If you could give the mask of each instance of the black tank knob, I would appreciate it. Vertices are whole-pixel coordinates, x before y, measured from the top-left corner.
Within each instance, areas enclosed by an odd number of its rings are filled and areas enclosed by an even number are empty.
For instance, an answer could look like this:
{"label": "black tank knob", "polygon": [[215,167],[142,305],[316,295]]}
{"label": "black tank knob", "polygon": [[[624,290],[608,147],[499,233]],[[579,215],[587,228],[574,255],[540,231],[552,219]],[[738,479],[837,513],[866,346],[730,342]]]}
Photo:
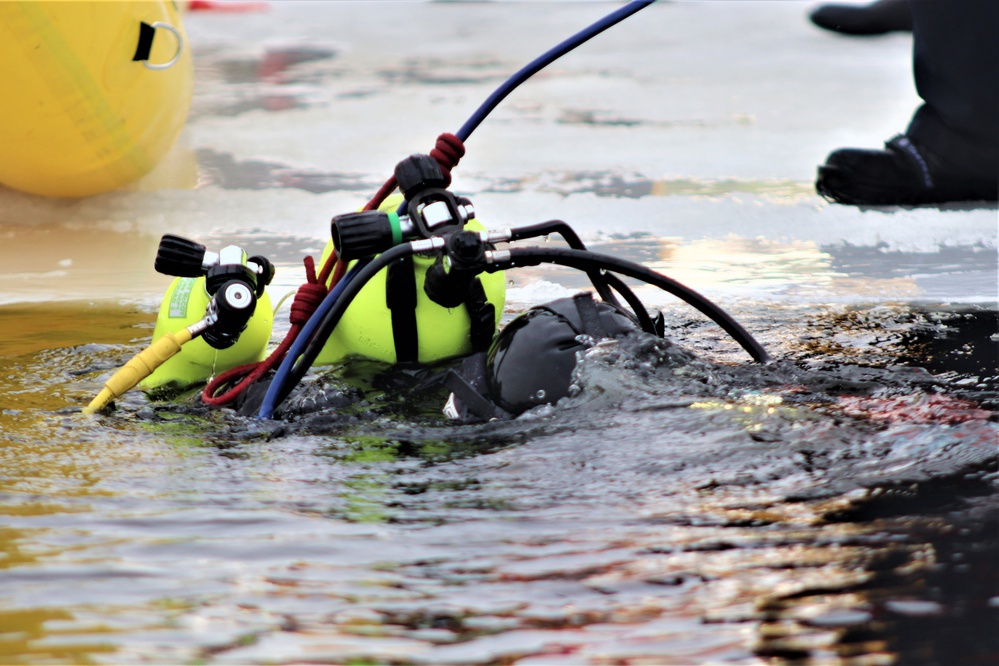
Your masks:
{"label": "black tank knob", "polygon": [[166,234],[161,238],[154,265],[156,271],[166,275],[181,277],[198,277],[204,274],[203,263],[207,247],[194,241],[170,234]]}
{"label": "black tank knob", "polygon": [[396,181],[405,198],[409,200],[415,194],[422,190],[429,189],[438,189],[447,187],[448,181],[444,175],[438,162],[429,155],[421,154],[414,154],[397,164],[395,170]]}
{"label": "black tank knob", "polygon": [[380,211],[362,211],[335,216],[331,223],[331,231],[334,245],[340,258],[349,261],[379,254],[409,239],[413,234],[412,224],[406,216],[399,217],[395,212],[388,213]]}

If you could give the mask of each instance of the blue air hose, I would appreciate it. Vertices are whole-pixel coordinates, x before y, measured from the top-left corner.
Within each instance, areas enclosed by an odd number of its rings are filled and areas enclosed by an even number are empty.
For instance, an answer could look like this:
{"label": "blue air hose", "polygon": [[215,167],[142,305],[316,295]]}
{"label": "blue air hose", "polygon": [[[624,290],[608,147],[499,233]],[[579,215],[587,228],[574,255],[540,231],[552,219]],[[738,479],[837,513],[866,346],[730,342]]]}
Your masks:
{"label": "blue air hose", "polygon": [[623,7],[609,14],[550,49],[525,66],[497,88],[469,118],[455,134],[464,142],[492,110],[509,94],[517,87],[533,75],[554,61],[600,33],[613,26],[656,1],[654,0],[634,0]]}
{"label": "blue air hose", "polygon": [[298,336],[292,344],[269,385],[258,414],[259,418],[268,419],[272,418],[274,411],[279,403],[283,394],[283,387],[296,361],[313,336],[315,332],[325,315],[334,305],[347,286],[370,261],[370,259],[364,259],[358,261],[326,296],[304,326]]}

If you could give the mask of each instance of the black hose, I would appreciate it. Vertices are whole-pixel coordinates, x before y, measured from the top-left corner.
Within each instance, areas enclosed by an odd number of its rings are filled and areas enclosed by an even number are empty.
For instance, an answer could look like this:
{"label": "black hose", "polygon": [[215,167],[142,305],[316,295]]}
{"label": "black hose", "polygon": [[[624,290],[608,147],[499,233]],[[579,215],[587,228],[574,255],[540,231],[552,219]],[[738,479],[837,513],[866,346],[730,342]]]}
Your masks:
{"label": "black hose", "polygon": [[602,269],[612,271],[651,284],[680,298],[707,316],[723,329],[759,363],[769,362],[771,357],[758,341],[727,313],[702,295],[678,282],[641,265],[611,256],[581,250],[558,248],[510,248],[510,260],[498,261],[487,269],[491,272],[521,266],[553,263],[586,271]]}
{"label": "black hose", "polygon": [[[492,264],[486,270],[490,272],[522,266],[552,263],[579,269],[588,272],[608,270],[651,284],[680,298],[716,322],[758,362],[763,363],[770,361],[770,355],[745,329],[720,308],[704,297],[678,282],[638,264],[607,255],[576,249],[536,248],[510,248],[510,259]],[[395,261],[414,252],[412,242],[393,247],[370,260],[345,287],[342,293],[317,326],[313,336],[290,371],[275,403],[275,408],[280,405],[309,370],[347,309],[361,290],[375,274]],[[529,226],[517,230],[524,233],[530,233]],[[632,292],[621,282],[626,291],[621,295]],[[638,309],[644,311],[644,307],[637,301]],[[617,280],[616,276],[602,275]]]}
{"label": "black hose", "polygon": [[[651,334],[657,334],[656,328],[640,300],[626,284],[616,276],[596,270],[587,270],[586,273],[597,292],[604,301],[621,308],[621,306],[611,289],[617,291],[626,301],[633,311],[642,329]],[[586,250],[584,243],[572,227],[562,220],[551,220],[546,222],[511,229],[511,241],[517,241],[556,233],[560,235],[572,249]]]}
{"label": "black hose", "polygon": [[408,255],[415,254],[411,242],[395,246],[371,259],[346,286],[336,301],[321,320],[308,344],[289,372],[285,385],[281,388],[275,403],[275,408],[280,405],[309,370],[321,352],[331,334],[347,309],[361,290],[372,278],[375,274],[395,261]]}
{"label": "black hose", "polygon": [[605,271],[601,276],[611,288],[618,292],[625,300],[637,318],[642,330],[653,335],[660,336],[660,332],[656,327],[648,313],[647,309],[637,296],[620,278],[613,274]]}

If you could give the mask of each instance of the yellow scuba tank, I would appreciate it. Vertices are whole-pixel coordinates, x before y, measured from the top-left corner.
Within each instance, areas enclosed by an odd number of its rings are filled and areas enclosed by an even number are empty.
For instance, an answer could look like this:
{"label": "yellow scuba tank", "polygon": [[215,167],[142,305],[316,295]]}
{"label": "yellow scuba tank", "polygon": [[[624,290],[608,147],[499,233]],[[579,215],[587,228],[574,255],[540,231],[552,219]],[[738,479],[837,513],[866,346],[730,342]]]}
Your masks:
{"label": "yellow scuba tank", "polygon": [[[467,306],[445,308],[430,300],[423,288],[427,272],[435,258],[415,256],[413,260],[413,281],[402,287],[408,290],[402,299],[415,298],[415,325],[412,331],[400,332],[393,323],[393,313],[387,301],[387,284],[389,269],[378,272],[360,291],[346,310],[315,362],[320,365],[328,365],[349,357],[360,357],[390,363],[400,362],[397,351],[398,335],[415,336],[415,358],[403,359],[426,364],[473,353],[473,322]],[[481,273],[477,278],[481,284],[485,303],[491,305],[488,324],[481,322],[475,325],[486,327],[489,338],[494,334],[503,312],[506,285],[504,272]],[[387,199],[378,210],[394,211],[403,200],[399,195]],[[480,231],[485,229],[476,219],[470,219],[463,228],[470,231]],[[320,264],[324,263],[334,248],[332,241],[325,247]]]}
{"label": "yellow scuba tank", "polygon": [[[163,389],[182,389],[202,382],[233,367],[263,360],[271,336],[273,315],[270,298],[266,290],[258,297],[254,312],[235,344],[225,349],[215,349],[202,336],[186,343],[179,352],[161,365],[138,385],[144,390]],[[177,277],[166,292],[158,314],[153,336],[153,344],[169,333],[175,333],[203,319],[211,298],[206,288],[206,277]]]}
{"label": "yellow scuba tank", "polygon": [[0,76],[6,89],[0,110],[0,183],[13,188],[45,196],[80,197],[109,191],[133,181],[152,170],[171,147],[184,125],[190,104],[193,73],[190,51],[175,2],[169,0],[133,2],[62,2],[0,1]]}
{"label": "yellow scuba tank", "polygon": [[156,272],[177,276],[163,298],[153,334],[153,345],[162,337],[193,327],[201,330],[199,336],[184,345],[179,352],[164,362],[138,385],[144,389],[181,389],[240,365],[257,362],[264,358],[274,321],[271,303],[266,287],[274,277],[274,265],[263,256],[247,257],[243,249],[231,244],[217,252],[209,252],[201,243],[165,233],[156,252]]}

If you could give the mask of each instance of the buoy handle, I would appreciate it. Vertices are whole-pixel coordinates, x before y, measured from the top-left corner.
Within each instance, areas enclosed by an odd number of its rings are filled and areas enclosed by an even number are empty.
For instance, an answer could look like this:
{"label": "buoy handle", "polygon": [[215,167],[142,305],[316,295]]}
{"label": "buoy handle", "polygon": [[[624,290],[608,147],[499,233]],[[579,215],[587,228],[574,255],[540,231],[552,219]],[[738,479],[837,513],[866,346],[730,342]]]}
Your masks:
{"label": "buoy handle", "polygon": [[155,29],[161,28],[169,32],[174,36],[176,43],[176,50],[173,56],[170,60],[163,63],[153,63],[148,60],[143,60],[143,65],[149,69],[154,70],[162,70],[167,69],[174,65],[180,58],[183,51],[183,38],[179,30],[170,24],[162,22],[154,22],[150,26]]}

